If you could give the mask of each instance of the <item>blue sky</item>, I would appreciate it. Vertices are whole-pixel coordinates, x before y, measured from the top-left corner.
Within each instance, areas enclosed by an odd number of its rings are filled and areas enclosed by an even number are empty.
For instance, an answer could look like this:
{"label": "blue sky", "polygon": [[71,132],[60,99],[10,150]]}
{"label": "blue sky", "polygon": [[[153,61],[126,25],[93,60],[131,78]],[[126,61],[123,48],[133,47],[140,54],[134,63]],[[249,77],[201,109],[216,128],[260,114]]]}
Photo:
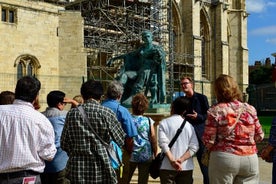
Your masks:
{"label": "blue sky", "polygon": [[249,65],[253,65],[257,61],[264,61],[269,56],[273,63],[275,62],[275,58],[271,54],[276,52],[276,0],[246,0],[246,7],[247,11],[250,15],[248,17],[248,38],[249,60]]}

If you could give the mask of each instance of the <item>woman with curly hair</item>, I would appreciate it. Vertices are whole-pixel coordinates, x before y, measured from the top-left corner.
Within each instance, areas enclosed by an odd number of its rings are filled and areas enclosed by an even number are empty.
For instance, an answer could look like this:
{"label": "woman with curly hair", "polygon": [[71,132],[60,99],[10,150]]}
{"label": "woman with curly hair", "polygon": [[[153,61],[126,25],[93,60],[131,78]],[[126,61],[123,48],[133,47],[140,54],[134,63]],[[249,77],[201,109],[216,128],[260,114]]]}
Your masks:
{"label": "woman with curly hair", "polygon": [[209,178],[210,184],[219,184],[226,183],[231,184],[252,183],[259,183],[259,168],[256,143],[262,141],[264,134],[260,123],[257,116],[256,109],[247,103],[242,103],[242,94],[236,81],[231,76],[222,74],[214,81],[214,90],[217,100],[217,104],[213,105],[207,112],[207,119],[205,124],[205,128],[203,136],[203,141],[206,147],[210,150],[209,171]]}
{"label": "woman with curly hair", "polygon": [[138,135],[134,139],[134,144],[129,163],[129,172],[128,183],[130,182],[134,172],[138,165],[138,184],[147,184],[149,176],[149,168],[152,161],[153,156],[157,156],[157,143],[155,133],[154,125],[154,121],[149,117],[143,116],[144,112],[148,109],[149,102],[145,95],[141,94],[138,94],[133,97],[132,102],[132,112],[133,122],[137,128]]}

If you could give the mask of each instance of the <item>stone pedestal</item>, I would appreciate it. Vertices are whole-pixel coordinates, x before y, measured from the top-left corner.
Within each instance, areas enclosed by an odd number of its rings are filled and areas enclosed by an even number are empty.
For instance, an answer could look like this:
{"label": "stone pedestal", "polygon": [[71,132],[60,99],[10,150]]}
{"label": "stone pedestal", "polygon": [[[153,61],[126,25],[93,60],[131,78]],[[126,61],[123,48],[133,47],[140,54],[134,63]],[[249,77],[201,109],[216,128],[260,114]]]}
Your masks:
{"label": "stone pedestal", "polygon": [[156,126],[158,125],[161,120],[169,116],[170,115],[171,107],[170,109],[171,105],[169,104],[150,104],[148,109],[144,115],[150,117],[154,120]]}
{"label": "stone pedestal", "polygon": [[155,126],[159,125],[159,122],[163,119],[169,116],[170,114],[170,104],[150,104],[149,108],[148,109],[144,115],[152,118],[155,122]]}
{"label": "stone pedestal", "polygon": [[146,113],[170,113],[170,105],[172,104],[150,104],[148,109]]}
{"label": "stone pedestal", "polygon": [[[169,116],[170,114],[170,104],[150,104],[148,110],[142,115],[152,118],[155,122],[155,126],[159,125],[159,122],[163,119]],[[132,112],[131,105],[124,105],[126,104],[122,105],[128,109],[131,114]]]}

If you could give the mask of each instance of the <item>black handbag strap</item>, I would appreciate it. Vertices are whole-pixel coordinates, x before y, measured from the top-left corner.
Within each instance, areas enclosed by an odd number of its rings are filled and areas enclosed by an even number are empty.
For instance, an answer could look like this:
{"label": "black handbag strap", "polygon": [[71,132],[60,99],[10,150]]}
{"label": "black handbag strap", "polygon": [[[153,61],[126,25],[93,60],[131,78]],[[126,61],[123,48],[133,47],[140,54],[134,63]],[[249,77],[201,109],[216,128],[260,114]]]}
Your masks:
{"label": "black handbag strap", "polygon": [[153,154],[153,147],[151,139],[151,122],[149,117],[147,117],[149,124],[149,139],[151,146],[152,152]]}
{"label": "black handbag strap", "polygon": [[[186,123],[186,119],[185,117],[180,127],[177,131],[175,135],[171,141],[170,142],[168,146],[170,147],[168,148],[171,148],[175,142],[182,131]],[[160,159],[163,160],[165,156],[165,153],[163,152],[161,152]]]}
{"label": "black handbag strap", "polygon": [[149,138],[151,135],[151,122],[149,117],[147,117],[149,124]]}
{"label": "black handbag strap", "polygon": [[186,119],[185,117],[180,127],[177,131],[175,135],[171,141],[170,142],[168,146],[170,147],[168,148],[171,148],[175,142],[182,131],[186,123]]}
{"label": "black handbag strap", "polygon": [[106,143],[95,131],[91,125],[88,118],[86,113],[82,106],[77,106],[77,108],[80,112],[84,120],[88,125],[90,128],[92,132],[100,141],[105,147],[107,147],[110,145]]}

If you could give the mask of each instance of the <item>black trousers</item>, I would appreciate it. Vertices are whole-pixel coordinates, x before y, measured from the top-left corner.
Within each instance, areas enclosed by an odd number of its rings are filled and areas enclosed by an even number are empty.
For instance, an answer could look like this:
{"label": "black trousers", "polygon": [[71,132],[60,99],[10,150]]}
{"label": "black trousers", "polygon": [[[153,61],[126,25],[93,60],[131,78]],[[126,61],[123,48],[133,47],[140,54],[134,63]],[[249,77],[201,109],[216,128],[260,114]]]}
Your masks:
{"label": "black trousers", "polygon": [[0,173],[0,184],[28,184],[32,182],[33,183],[34,181],[34,184],[41,184],[40,173],[29,170],[25,170],[27,171],[22,171],[7,173]]}
{"label": "black trousers", "polygon": [[66,177],[66,173],[65,169],[59,172],[53,173],[43,173],[41,174],[41,178],[42,184],[69,184],[70,182]]}

